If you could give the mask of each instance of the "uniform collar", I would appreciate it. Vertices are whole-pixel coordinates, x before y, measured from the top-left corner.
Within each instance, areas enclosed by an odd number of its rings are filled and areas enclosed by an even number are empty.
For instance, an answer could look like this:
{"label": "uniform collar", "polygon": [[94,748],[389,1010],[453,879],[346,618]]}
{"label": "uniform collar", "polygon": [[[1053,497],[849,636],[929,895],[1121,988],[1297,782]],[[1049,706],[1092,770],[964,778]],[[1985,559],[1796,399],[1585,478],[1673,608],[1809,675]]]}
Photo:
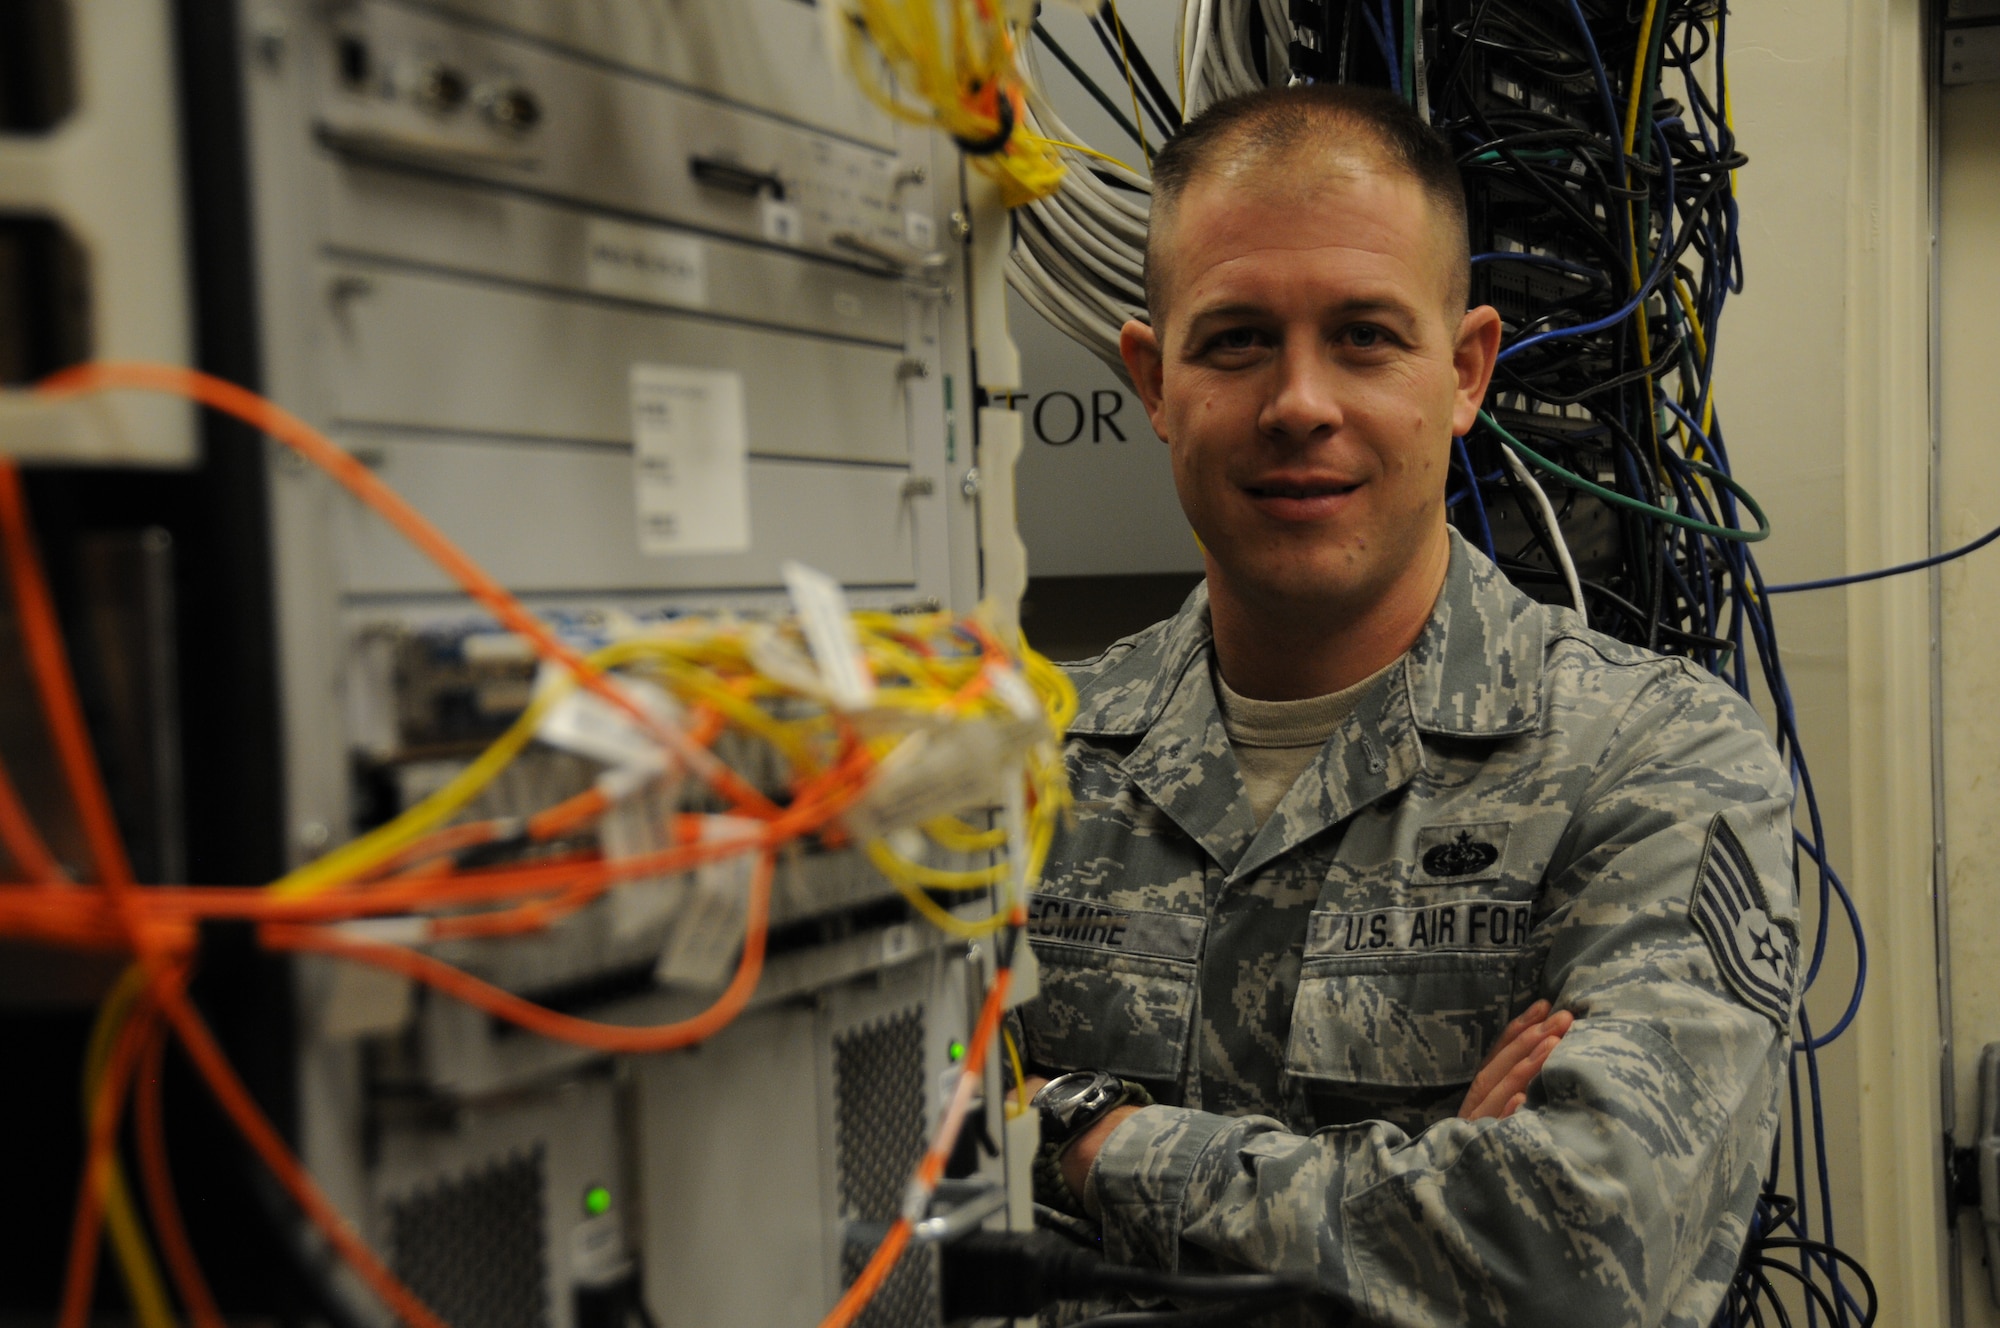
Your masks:
{"label": "uniform collar", "polygon": [[[1451,554],[1445,583],[1423,632],[1404,658],[1402,671],[1390,670],[1377,689],[1399,682],[1406,689],[1409,716],[1420,731],[1452,737],[1495,738],[1534,732],[1539,725],[1547,617],[1543,608],[1509,583],[1492,562],[1451,529]],[[1079,712],[1069,731],[1082,736],[1139,736],[1152,730],[1199,658],[1205,662],[1211,641],[1206,584],[1196,587],[1175,617],[1142,633],[1126,651],[1080,685]]]}

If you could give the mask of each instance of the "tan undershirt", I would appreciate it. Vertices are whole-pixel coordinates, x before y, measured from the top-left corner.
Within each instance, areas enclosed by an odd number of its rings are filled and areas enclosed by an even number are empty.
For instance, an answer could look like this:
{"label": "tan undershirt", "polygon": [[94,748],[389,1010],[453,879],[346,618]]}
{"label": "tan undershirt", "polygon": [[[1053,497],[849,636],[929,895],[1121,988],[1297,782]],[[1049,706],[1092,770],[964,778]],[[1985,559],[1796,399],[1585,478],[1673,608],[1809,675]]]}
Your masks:
{"label": "tan undershirt", "polygon": [[1340,692],[1296,701],[1266,701],[1244,697],[1232,690],[1217,671],[1214,676],[1225,730],[1233,748],[1259,830],[1335,730],[1353,713],[1366,691],[1392,664]]}

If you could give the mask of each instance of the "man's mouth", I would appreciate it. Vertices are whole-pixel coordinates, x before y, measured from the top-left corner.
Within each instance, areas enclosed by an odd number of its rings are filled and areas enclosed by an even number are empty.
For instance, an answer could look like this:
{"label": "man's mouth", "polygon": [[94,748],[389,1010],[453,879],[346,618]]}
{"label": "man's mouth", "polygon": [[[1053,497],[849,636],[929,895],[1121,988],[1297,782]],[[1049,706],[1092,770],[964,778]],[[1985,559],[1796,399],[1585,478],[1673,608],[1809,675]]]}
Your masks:
{"label": "man's mouth", "polygon": [[1246,491],[1254,498],[1309,499],[1339,496],[1352,492],[1359,485],[1330,482],[1278,482],[1245,486]]}
{"label": "man's mouth", "polygon": [[1326,476],[1295,475],[1267,477],[1241,486],[1242,491],[1264,517],[1284,523],[1316,524],[1332,518],[1345,508],[1348,497],[1361,487],[1359,483]]}

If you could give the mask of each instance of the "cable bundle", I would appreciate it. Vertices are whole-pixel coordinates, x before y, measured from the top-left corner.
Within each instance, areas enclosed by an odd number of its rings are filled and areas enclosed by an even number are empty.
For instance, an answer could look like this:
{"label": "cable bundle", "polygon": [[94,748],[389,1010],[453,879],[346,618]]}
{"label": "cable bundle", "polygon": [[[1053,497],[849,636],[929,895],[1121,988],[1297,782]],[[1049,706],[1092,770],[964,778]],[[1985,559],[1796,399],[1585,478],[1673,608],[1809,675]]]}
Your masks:
{"label": "cable bundle", "polygon": [[1051,144],[1027,124],[1016,60],[1015,19],[1004,0],[840,0],[825,7],[835,49],[843,51],[858,84],[877,106],[897,119],[943,129],[972,161],[975,169],[997,181],[1005,205],[1013,207],[1055,191],[1065,171]]}
{"label": "cable bundle", "polygon": [[[762,974],[776,854],[787,844],[860,842],[916,910],[959,936],[997,932],[1002,962],[987,995],[952,1104],[912,1185],[911,1209],[920,1211],[943,1169],[1000,1021],[1013,947],[1026,920],[1024,892],[1068,799],[1056,743],[1076,704],[1065,675],[1029,650],[1004,644],[978,616],[814,613],[777,623],[682,619],[581,653],[523,607],[357,461],[295,417],[233,384],[170,365],[82,365],[42,385],[51,398],[120,388],[176,393],[237,417],[302,453],[387,519],[543,659],[543,686],[516,722],[446,787],[378,829],[262,890],[136,885],[124,854],[33,543],[17,469],[0,461],[0,542],[42,709],[91,850],[95,884],[72,883],[0,773],[0,844],[25,882],[0,885],[0,936],[65,947],[127,953],[136,961],[104,1004],[86,1063],[87,1154],[65,1283],[61,1328],[83,1328],[104,1223],[147,1328],[171,1328],[171,1310],[118,1162],[118,1134],[129,1103],[153,1234],[187,1314],[203,1328],[222,1323],[182,1227],[166,1161],[158,1072],[169,1038],[177,1040],[233,1123],[328,1243],[393,1312],[415,1328],[444,1326],[372,1252],[313,1182],[244,1086],[186,993],[204,923],[249,922],[266,949],[324,954],[399,974],[540,1035],[616,1055],[686,1047],[716,1034],[747,1006]],[[587,1020],[537,1004],[437,957],[437,943],[539,931],[635,881],[748,857],[735,970],[706,1011],[648,1028]],[[462,821],[459,814],[571,705],[582,703],[638,757],[611,765],[595,786],[521,821]],[[595,844],[591,828],[641,788],[668,783],[729,816],[672,810],[659,827],[665,847],[613,860]],[[712,750],[723,735],[763,747],[783,772],[782,788],[757,787]],[[884,1248],[829,1322],[846,1322],[880,1283],[901,1246]],[[978,891],[986,916],[968,919],[934,901],[931,891]],[[1000,802],[1002,826],[971,826],[951,813]],[[992,864],[946,870],[929,865],[924,838],[939,851]]]}

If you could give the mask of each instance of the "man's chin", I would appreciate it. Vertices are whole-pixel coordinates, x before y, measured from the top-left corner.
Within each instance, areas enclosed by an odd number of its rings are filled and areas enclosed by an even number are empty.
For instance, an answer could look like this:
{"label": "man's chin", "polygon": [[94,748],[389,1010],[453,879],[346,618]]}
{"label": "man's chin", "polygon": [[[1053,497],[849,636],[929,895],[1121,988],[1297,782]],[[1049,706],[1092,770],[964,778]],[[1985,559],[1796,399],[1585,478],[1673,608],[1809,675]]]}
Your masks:
{"label": "man's chin", "polygon": [[[1282,567],[1223,570],[1224,592],[1248,610],[1277,620],[1294,619],[1304,621],[1351,617],[1365,610],[1387,592],[1389,579],[1373,568],[1358,569],[1350,565],[1316,566],[1295,562]],[[1216,591],[1211,577],[1211,595]]]}

